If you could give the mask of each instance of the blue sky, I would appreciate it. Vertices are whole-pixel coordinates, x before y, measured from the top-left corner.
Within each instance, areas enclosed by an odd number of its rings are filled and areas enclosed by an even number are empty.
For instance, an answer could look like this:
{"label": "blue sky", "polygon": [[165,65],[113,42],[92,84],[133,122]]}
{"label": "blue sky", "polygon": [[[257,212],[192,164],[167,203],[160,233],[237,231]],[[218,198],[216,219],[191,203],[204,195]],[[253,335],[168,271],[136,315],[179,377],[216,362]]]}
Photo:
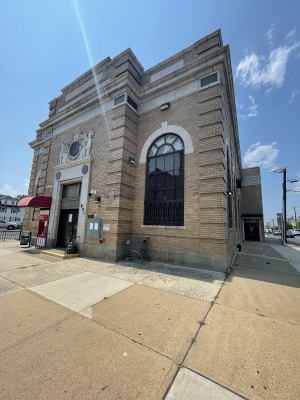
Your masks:
{"label": "blue sky", "polygon": [[[47,119],[49,101],[60,95],[60,90],[107,56],[114,57],[130,46],[145,69],[150,68],[216,30],[221,28],[224,44],[229,44],[232,62],[243,167],[260,165],[261,169],[265,223],[271,222],[282,209],[282,174],[269,172],[275,169],[287,167],[287,178],[300,180],[300,142],[299,135],[300,95],[300,0],[213,0],[146,0],[142,1],[100,0],[0,0],[0,52],[1,56],[0,67],[0,132],[1,136],[0,179],[0,193],[14,195],[27,192],[33,153],[27,143],[35,139],[35,133],[41,122]],[[300,182],[287,184],[287,216],[294,216],[294,209],[300,216]]]}

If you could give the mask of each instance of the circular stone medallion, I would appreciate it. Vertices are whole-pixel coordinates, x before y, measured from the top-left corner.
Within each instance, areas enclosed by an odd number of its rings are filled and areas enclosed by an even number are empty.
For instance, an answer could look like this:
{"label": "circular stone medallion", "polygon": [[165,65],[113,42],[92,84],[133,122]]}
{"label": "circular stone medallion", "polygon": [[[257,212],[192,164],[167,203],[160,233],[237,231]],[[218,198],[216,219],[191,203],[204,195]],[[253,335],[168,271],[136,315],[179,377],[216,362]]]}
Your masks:
{"label": "circular stone medallion", "polygon": [[84,165],[82,168],[82,173],[85,174],[88,172],[88,165]]}
{"label": "circular stone medallion", "polygon": [[61,172],[57,171],[59,172],[56,172],[56,176],[55,174],[56,180],[59,180],[61,176]]}
{"label": "circular stone medallion", "polygon": [[79,152],[79,148],[80,146],[78,141],[76,141],[72,143],[70,147],[69,153],[71,157],[75,157],[78,153]]}

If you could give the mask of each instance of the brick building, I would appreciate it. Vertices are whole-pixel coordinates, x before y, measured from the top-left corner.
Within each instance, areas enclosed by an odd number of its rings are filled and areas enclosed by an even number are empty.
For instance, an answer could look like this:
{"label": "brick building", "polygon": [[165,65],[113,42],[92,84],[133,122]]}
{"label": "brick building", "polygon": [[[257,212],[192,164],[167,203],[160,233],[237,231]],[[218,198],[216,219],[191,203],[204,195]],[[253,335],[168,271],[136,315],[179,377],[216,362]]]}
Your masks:
{"label": "brick building", "polygon": [[226,270],[243,238],[241,214],[241,183],[243,177],[229,47],[223,45],[220,31],[216,31],[181,52],[145,71],[130,48],[113,59],[107,58],[63,89],[61,95],[49,103],[49,118],[40,124],[35,140],[30,143],[34,153],[28,197],[21,205],[26,206],[25,224],[32,232],[43,232],[45,223],[40,221],[40,215],[47,215],[47,247],[63,246],[72,236],[76,238],[81,255],[102,259],[117,260],[124,258],[124,242],[131,238],[150,236],[149,246],[152,259],[172,263],[222,271]]}
{"label": "brick building", "polygon": [[260,240],[260,238],[264,238],[264,231],[263,208],[261,186],[260,168],[258,167],[243,169],[242,193],[241,212],[242,223],[244,231],[244,236],[245,240]]}

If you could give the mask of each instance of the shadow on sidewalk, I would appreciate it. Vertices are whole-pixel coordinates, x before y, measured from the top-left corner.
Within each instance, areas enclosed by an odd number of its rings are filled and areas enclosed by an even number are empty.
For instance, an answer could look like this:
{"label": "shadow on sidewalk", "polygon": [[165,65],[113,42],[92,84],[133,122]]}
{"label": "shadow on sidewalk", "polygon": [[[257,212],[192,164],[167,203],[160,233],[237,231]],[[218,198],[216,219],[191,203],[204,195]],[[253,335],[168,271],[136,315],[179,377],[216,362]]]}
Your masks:
{"label": "shadow on sidewalk", "polygon": [[[275,249],[271,246],[283,246],[285,250],[290,251],[288,247],[281,244],[278,239],[268,239],[264,242],[243,242],[242,247],[242,251],[237,253],[233,262],[230,276],[227,280],[228,282],[232,281],[234,277],[238,277],[292,287],[300,288],[300,273],[289,263],[287,259],[283,256]],[[300,251],[299,253],[299,261],[300,259]]]}

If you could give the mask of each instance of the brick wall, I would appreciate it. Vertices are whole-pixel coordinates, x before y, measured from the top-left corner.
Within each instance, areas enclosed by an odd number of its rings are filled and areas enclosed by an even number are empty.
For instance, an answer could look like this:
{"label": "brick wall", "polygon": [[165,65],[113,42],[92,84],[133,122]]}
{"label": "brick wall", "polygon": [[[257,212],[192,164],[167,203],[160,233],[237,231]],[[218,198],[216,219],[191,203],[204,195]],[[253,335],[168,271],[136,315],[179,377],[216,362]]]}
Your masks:
{"label": "brick wall", "polygon": [[[57,100],[50,102],[50,118],[42,123],[36,140],[30,144],[34,148],[43,147],[43,152],[33,158],[29,194],[51,195],[51,188],[55,185],[54,176],[60,162],[60,146],[62,142],[70,142],[74,134],[86,133],[92,129],[94,133],[91,151],[89,190],[96,190],[102,201],[95,205],[92,195],[87,197],[84,219],[86,230],[89,216],[94,215],[110,226],[110,230],[100,233],[107,239],[100,245],[98,239],[85,237],[80,245],[83,254],[101,258],[120,259],[123,255],[125,242],[129,237],[150,236],[150,251],[153,259],[177,263],[181,263],[219,270],[225,270],[233,256],[235,247],[241,238],[240,213],[239,206],[241,198],[240,191],[235,191],[232,203],[233,227],[229,230],[227,194],[227,154],[230,154],[231,186],[235,188],[235,180],[241,177],[241,165],[231,69],[228,48],[222,46],[221,33],[217,31],[167,60],[145,72],[129,48],[111,61],[109,57],[95,67],[100,80],[103,109],[99,107],[97,93],[88,87],[92,75],[90,70],[64,88]],[[151,136],[162,127],[172,125],[182,129],[190,136],[193,151],[187,150],[184,159],[184,227],[144,226],[144,210],[146,171],[146,163],[139,162],[142,149]],[[138,114],[126,103],[113,107],[113,99],[126,92],[138,103],[144,105],[143,111]],[[221,81],[206,88],[200,88],[200,78],[216,71],[220,74]],[[28,226],[33,226],[38,217],[32,210],[26,213]],[[165,101],[170,101],[170,108],[161,112],[159,106]],[[51,139],[45,140],[45,134],[50,128],[54,133]],[[129,163],[129,157],[134,157],[135,164]]]}

